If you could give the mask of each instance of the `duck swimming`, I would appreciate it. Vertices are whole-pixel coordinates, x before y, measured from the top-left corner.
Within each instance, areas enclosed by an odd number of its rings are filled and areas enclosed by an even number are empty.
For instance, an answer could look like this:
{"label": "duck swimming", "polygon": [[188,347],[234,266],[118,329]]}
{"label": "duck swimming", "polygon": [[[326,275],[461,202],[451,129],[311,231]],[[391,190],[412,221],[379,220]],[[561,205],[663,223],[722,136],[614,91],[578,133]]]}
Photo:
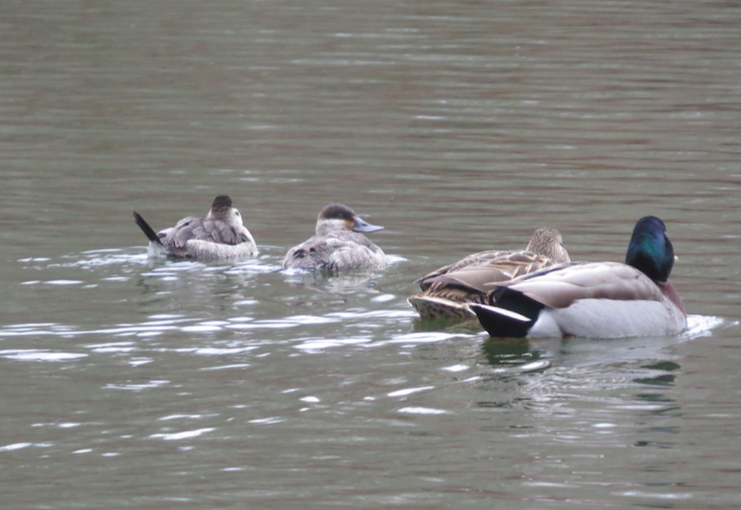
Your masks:
{"label": "duck swimming", "polygon": [[486,283],[504,281],[570,260],[569,254],[563,246],[563,240],[560,232],[554,228],[539,228],[533,234],[525,250],[513,251],[491,250],[474,253],[453,264],[442,267],[415,281],[420,284],[422,292],[411,296],[408,301],[424,319],[443,318],[476,319],[475,314],[465,304],[470,303],[485,303],[489,289],[483,292],[477,289]]}
{"label": "duck swimming", "polygon": [[316,235],[289,250],[283,261],[283,268],[323,269],[330,270],[385,268],[388,261],[383,251],[362,234],[383,230],[382,226],[372,225],[366,222],[347,206],[335,203],[326,206],[318,216],[315,231]]}
{"label": "duck swimming", "polygon": [[564,337],[571,336],[605,338],[670,335],[676,334],[686,327],[686,312],[678,292],[668,280],[675,260],[673,247],[667,236],[664,223],[658,217],[646,216],[636,223],[627,252],[625,263],[607,262],[590,263],[586,262],[561,264],[505,282],[490,285],[486,304],[469,304],[483,326],[493,337]]}
{"label": "duck swimming", "polygon": [[150,241],[147,252],[150,258],[175,258],[205,260],[231,260],[251,257],[257,254],[257,248],[254,240],[248,229],[244,227],[241,215],[233,205],[231,198],[225,195],[219,195],[214,200],[210,210],[204,218],[190,216],[182,219],[174,226],[156,233],[146,221],[135,210],[133,214],[136,222]]}

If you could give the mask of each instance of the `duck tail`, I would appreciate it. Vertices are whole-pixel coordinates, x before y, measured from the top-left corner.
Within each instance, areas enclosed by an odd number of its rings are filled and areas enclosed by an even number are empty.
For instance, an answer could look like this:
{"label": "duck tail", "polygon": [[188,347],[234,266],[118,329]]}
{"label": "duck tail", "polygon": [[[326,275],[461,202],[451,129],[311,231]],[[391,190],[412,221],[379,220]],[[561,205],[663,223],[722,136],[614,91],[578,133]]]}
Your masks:
{"label": "duck tail", "polygon": [[469,309],[475,313],[481,324],[492,337],[507,338],[521,338],[526,337],[528,331],[532,325],[532,321],[527,317],[503,308],[492,306],[472,303],[468,305]]}
{"label": "duck tail", "polygon": [[161,245],[162,243],[159,237],[155,231],[151,227],[136,211],[133,211],[133,215],[136,223],[141,229],[150,241]]}
{"label": "duck tail", "polygon": [[481,324],[492,337],[513,338],[525,338],[537,319],[544,305],[521,293],[505,287],[500,287],[489,297],[494,305],[488,305],[472,303],[468,304],[469,309],[476,314]]}

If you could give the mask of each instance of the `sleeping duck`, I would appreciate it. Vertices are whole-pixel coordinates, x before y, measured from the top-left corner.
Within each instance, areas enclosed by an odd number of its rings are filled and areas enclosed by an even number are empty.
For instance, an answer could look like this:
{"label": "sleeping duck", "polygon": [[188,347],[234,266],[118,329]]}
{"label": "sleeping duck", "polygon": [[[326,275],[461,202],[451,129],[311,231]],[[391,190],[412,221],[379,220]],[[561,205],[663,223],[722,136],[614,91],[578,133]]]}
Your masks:
{"label": "sleeping duck", "polygon": [[362,234],[383,230],[382,226],[371,225],[360,218],[353,210],[342,204],[329,204],[318,215],[315,231],[316,235],[289,250],[283,261],[283,268],[323,269],[334,271],[348,269],[364,269],[383,268],[387,266],[387,260],[383,251]]}
{"label": "sleeping duck", "polygon": [[254,256],[257,252],[256,244],[248,229],[244,227],[241,215],[233,205],[231,198],[225,195],[220,195],[215,198],[206,217],[186,217],[177,222],[175,226],[156,233],[146,221],[135,210],[133,214],[136,222],[150,241],[147,252],[149,257],[158,258],[173,258],[207,260],[235,260]]}
{"label": "sleeping duck", "polygon": [[635,226],[627,252],[625,264],[610,262],[561,264],[510,281],[488,286],[487,304],[469,304],[485,329],[494,337],[565,337],[569,336],[611,338],[635,336],[653,336],[677,334],[686,327],[686,314],[682,301],[673,285],[668,281],[675,258],[672,244],[667,236],[664,223],[658,217],[648,216],[639,220]]}
{"label": "sleeping duck", "polygon": [[485,303],[489,288],[482,292],[478,288],[487,283],[504,281],[557,264],[570,261],[569,254],[563,246],[563,238],[556,228],[539,228],[533,234],[525,250],[513,251],[490,250],[472,254],[455,263],[440,268],[418,279],[422,292],[411,296],[408,301],[424,319],[441,318],[475,319],[475,315],[465,304],[470,303]]}

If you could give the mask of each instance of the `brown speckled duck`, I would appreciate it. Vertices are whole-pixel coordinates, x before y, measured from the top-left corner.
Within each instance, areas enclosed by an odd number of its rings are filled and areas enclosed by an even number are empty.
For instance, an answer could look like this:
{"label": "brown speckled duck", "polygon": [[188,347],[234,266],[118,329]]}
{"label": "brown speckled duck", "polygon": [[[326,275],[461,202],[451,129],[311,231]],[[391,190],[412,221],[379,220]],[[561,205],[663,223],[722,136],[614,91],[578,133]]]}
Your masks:
{"label": "brown speckled duck", "polygon": [[474,319],[476,315],[465,305],[469,303],[482,303],[487,293],[475,289],[485,283],[505,281],[557,264],[570,261],[569,254],[563,246],[563,238],[556,228],[539,228],[533,234],[525,250],[513,251],[491,250],[474,253],[453,264],[442,267],[417,280],[423,292],[411,296],[408,301],[424,319],[443,318]]}

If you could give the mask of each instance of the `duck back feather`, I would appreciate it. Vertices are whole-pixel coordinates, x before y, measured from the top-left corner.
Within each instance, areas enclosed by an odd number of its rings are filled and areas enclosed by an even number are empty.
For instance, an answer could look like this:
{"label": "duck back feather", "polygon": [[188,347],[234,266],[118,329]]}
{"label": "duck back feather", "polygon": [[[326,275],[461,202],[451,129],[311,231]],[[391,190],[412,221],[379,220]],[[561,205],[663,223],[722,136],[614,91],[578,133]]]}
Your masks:
{"label": "duck back feather", "polygon": [[286,255],[283,262],[283,268],[321,269],[333,271],[345,269],[366,269],[383,268],[387,266],[387,260],[383,251],[363,235],[355,232],[342,230],[319,236],[314,236],[303,243],[292,248]]}

